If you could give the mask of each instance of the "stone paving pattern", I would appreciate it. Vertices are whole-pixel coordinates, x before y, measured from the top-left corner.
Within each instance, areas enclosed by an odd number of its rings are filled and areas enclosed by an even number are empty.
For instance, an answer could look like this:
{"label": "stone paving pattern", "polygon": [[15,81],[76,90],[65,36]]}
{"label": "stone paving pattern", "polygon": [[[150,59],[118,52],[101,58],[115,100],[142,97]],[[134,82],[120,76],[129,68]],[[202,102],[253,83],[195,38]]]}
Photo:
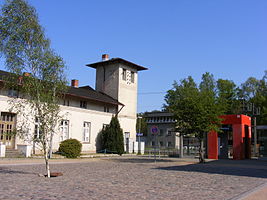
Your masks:
{"label": "stone paving pattern", "polygon": [[63,176],[52,178],[38,177],[39,172],[45,174],[45,166],[42,164],[24,165],[20,164],[16,165],[0,165],[0,199],[7,200],[24,200],[32,199],[36,200],[40,199],[44,200],[69,199],[75,200],[102,199],[125,199],[129,200],[134,199],[189,199],[201,200],[214,199],[218,200],[235,198],[239,195],[260,185],[267,182],[267,162],[265,161],[232,161],[228,160],[224,161],[214,161],[203,164],[195,164],[191,161],[186,161],[179,159],[175,159],[165,158],[155,163],[153,159],[141,157],[118,157],[114,158],[98,158],[83,160],[83,162],[73,163],[51,163],[52,172],[62,172]]}

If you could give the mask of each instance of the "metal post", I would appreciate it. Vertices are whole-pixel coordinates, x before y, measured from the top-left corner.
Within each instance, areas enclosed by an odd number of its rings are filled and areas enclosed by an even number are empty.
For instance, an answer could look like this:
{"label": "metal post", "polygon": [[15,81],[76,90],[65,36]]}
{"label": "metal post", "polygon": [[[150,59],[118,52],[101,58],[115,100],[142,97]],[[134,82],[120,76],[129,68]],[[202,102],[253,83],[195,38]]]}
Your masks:
{"label": "metal post", "polygon": [[180,134],[180,158],[183,158],[183,137],[182,133],[178,133]]}
{"label": "metal post", "polygon": [[154,134],[154,142],[155,140],[154,147],[154,162],[156,162],[156,134]]}
{"label": "metal post", "polygon": [[257,156],[258,155],[257,148],[257,131],[256,120],[256,116],[254,116],[254,156]]}

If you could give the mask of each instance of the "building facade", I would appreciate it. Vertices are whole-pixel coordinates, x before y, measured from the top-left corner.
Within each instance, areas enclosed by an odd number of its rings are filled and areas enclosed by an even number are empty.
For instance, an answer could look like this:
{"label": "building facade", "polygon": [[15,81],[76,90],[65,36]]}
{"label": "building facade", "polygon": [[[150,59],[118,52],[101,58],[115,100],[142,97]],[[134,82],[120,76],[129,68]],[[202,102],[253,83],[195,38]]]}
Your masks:
{"label": "building facade", "polygon": [[[181,135],[176,129],[176,121],[172,113],[158,111],[156,112],[150,112],[145,115],[147,126],[147,136],[145,139],[145,145],[146,149],[155,148],[166,150],[170,151],[179,152],[179,156],[187,155],[188,156],[195,155],[198,153],[199,145],[198,139],[189,135]],[[158,130],[156,134],[154,134],[152,129],[156,127]]]}
{"label": "building facade", "polygon": [[[97,138],[103,127],[109,124],[112,116],[117,115],[124,133],[125,140],[131,145],[131,141],[135,141],[136,133],[137,92],[138,71],[147,70],[147,68],[140,66],[126,60],[119,58],[115,58],[109,59],[108,54],[103,54],[101,62],[86,65],[96,69],[96,88],[94,89],[89,86],[79,86],[79,80],[72,80],[71,85],[60,103],[60,108],[63,119],[58,126],[58,132],[53,139],[53,151],[57,150],[61,141],[70,138],[74,138],[78,140],[82,143],[82,152],[97,152]],[[9,100],[15,98],[20,98],[20,94],[16,91],[4,87],[5,76],[8,76],[8,72],[0,71],[0,142],[6,145],[6,148],[17,149],[19,145],[26,144],[32,146],[33,153],[38,151],[38,145],[24,138],[10,136],[6,133],[12,132],[16,127],[20,120],[19,114],[9,112],[10,108]],[[28,132],[33,135],[38,135],[38,121],[32,121],[27,129]]]}
{"label": "building facade", "polygon": [[[146,114],[147,132],[146,142],[145,144],[146,148],[153,148],[155,147],[163,149],[179,149],[180,145],[180,141],[179,134],[175,129],[175,120],[172,113],[164,112],[149,112],[151,113],[146,113]],[[157,129],[156,133],[153,133],[153,128]]]}

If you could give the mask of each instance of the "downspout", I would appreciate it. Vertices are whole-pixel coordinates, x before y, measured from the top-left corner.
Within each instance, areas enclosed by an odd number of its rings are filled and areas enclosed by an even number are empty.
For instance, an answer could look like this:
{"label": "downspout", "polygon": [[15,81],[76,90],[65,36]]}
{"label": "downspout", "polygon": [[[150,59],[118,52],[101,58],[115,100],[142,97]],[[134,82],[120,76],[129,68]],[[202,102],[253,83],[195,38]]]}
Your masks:
{"label": "downspout", "polygon": [[117,117],[120,112],[124,107],[126,105],[122,105],[122,107],[120,109],[115,115]]}

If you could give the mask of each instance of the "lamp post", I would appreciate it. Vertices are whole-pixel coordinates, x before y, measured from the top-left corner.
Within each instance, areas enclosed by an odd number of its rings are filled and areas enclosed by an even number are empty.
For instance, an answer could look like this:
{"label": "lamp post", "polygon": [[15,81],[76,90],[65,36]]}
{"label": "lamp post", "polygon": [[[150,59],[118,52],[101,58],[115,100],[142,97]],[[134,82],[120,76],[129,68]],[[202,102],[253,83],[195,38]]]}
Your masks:
{"label": "lamp post", "polygon": [[130,133],[129,132],[125,132],[125,138],[126,148],[126,152],[129,153],[129,141]]}
{"label": "lamp post", "polygon": [[140,116],[138,116],[139,122],[139,129],[138,134],[139,132],[138,137],[138,154],[141,154],[141,135],[140,137],[141,133],[141,121],[142,117]]}

